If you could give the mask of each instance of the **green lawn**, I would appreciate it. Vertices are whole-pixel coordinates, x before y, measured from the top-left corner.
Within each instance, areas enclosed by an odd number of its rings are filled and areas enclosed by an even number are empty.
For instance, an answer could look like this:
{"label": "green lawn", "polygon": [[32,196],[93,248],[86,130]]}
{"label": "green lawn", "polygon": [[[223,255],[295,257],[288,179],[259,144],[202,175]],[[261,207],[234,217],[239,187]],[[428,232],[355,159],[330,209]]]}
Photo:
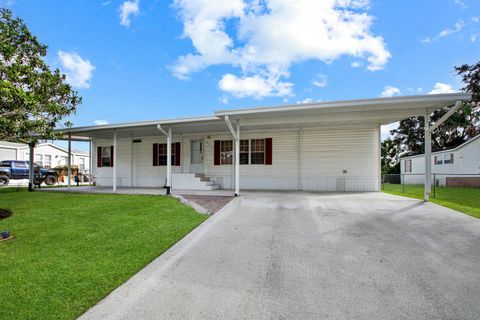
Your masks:
{"label": "green lawn", "polygon": [[36,192],[30,194],[23,189],[18,192],[14,188],[0,189],[0,207],[12,209],[14,216],[0,222],[0,230],[10,230],[17,235],[16,239],[0,243],[0,319],[73,319],[77,317],[178,241],[207,218],[173,198],[162,196],[79,194]]}
{"label": "green lawn", "polygon": [[[470,188],[458,188],[438,187],[435,187],[435,197],[431,197],[431,202],[462,212],[480,219],[480,189]],[[404,193],[402,193],[402,186],[397,184],[384,184],[383,191],[387,193],[414,198],[423,199],[423,194],[424,192],[423,185],[404,185]]]}

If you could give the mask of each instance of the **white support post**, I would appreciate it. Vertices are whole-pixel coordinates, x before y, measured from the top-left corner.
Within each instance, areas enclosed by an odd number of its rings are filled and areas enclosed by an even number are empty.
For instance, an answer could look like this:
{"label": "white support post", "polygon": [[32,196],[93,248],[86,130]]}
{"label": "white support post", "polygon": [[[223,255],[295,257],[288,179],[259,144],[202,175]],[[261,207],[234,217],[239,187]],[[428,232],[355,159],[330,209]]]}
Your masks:
{"label": "white support post", "polygon": [[131,142],[130,140],[131,147],[131,151],[130,168],[130,174],[131,175],[130,184],[132,189],[134,186],[134,141],[133,132],[131,135]]}
{"label": "white support post", "polygon": [[166,171],[167,177],[167,195],[170,195],[171,191],[171,168],[172,162],[171,164],[172,146],[172,138],[171,129],[169,126],[168,130],[167,139],[167,173]]}
{"label": "white support post", "polygon": [[117,162],[118,164],[117,157],[117,153],[118,155],[117,148],[117,132],[115,129],[113,132],[113,164],[112,162],[113,169],[112,180],[113,178],[112,185],[113,186],[112,188],[114,193],[116,193],[117,189]]}
{"label": "white support post", "polygon": [[240,125],[238,121],[237,122],[237,131],[236,133],[231,123],[228,115],[226,116],[225,117],[225,121],[233,137],[235,142],[235,146],[234,150],[235,154],[235,164],[234,162],[235,168],[235,192],[235,196],[238,196],[240,191]]}
{"label": "white support post", "polygon": [[236,125],[237,129],[235,143],[235,196],[238,196],[240,191],[240,126],[238,120]]}
{"label": "white support post", "polygon": [[429,197],[431,192],[431,187],[432,183],[431,178],[432,175],[431,170],[431,163],[432,165],[431,156],[431,140],[432,132],[436,129],[453,115],[456,111],[462,107],[462,101],[456,101],[455,105],[441,118],[437,121],[434,125],[430,126],[430,112],[427,107],[424,120],[425,134],[425,178],[424,197],[424,201],[429,201]]}
{"label": "white support post", "polygon": [[29,147],[29,182],[28,191],[31,192],[33,191],[34,187],[34,148],[35,144],[34,142],[30,142]]}
{"label": "white support post", "polygon": [[164,134],[167,138],[167,169],[166,176],[167,174],[166,189],[166,194],[169,195],[171,194],[171,182],[172,178],[171,173],[171,160],[172,136],[172,132],[171,127],[168,128],[168,132],[164,130],[160,124],[157,124],[157,129]]}
{"label": "white support post", "polygon": [[382,163],[381,165],[382,159],[382,148],[381,129],[381,124],[379,124],[378,127],[378,154],[377,152],[378,160],[378,175],[379,179],[378,184],[378,191],[381,192],[382,190]]}
{"label": "white support post", "polygon": [[425,148],[424,146],[425,152],[425,175],[424,196],[424,200],[425,202],[429,201],[429,198],[431,190],[431,131],[429,130],[430,126],[430,111],[427,109],[424,116],[424,121],[425,135],[424,142]]}
{"label": "white support post", "polygon": [[68,190],[70,193],[71,189],[71,152],[72,154],[71,147],[71,135],[69,132],[68,137],[68,146],[67,165],[67,180]]}
{"label": "white support post", "polygon": [[303,158],[302,154],[303,150],[303,128],[299,128],[298,135],[298,190],[301,191],[303,190],[303,168],[302,166]]}
{"label": "white support post", "polygon": [[92,170],[93,166],[92,151],[92,140],[89,140],[89,167],[88,171],[89,175],[88,180],[89,178],[89,186],[92,186]]}

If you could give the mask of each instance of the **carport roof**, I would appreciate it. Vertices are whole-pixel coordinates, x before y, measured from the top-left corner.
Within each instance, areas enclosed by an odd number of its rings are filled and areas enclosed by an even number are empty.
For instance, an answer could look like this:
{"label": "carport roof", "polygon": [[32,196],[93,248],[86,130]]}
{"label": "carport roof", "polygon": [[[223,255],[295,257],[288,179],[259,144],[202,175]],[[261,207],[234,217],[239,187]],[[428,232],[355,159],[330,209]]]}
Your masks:
{"label": "carport roof", "polygon": [[472,98],[470,93],[452,93],[445,94],[406,96],[383,98],[332,101],[267,107],[260,107],[218,111],[212,116],[170,119],[135,122],[60,129],[60,132],[71,134],[73,139],[103,138],[111,138],[112,130],[117,130],[118,138],[127,137],[156,136],[160,134],[156,127],[159,124],[166,127],[171,126],[174,134],[214,133],[228,131],[223,118],[227,116],[233,121],[239,120],[243,130],[254,130],[317,126],[346,126],[366,124],[386,124],[413,116],[424,115],[427,110],[432,111],[436,109],[452,105],[457,101],[468,101]]}

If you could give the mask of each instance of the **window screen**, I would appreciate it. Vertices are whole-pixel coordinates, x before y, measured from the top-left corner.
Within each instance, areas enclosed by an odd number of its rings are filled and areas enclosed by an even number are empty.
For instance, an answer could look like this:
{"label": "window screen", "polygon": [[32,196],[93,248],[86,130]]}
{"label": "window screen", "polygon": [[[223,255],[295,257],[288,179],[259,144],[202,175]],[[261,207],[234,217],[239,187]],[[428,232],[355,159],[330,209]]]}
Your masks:
{"label": "window screen", "polygon": [[252,139],[251,142],[251,164],[265,164],[265,139]]}

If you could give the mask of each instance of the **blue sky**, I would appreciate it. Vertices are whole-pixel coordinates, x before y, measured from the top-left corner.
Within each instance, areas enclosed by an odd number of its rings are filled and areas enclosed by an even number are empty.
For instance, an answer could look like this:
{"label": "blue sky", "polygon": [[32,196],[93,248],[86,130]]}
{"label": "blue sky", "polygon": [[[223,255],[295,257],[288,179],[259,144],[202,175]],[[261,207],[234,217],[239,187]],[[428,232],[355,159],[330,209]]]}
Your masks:
{"label": "blue sky", "polygon": [[265,105],[293,104],[299,102],[372,97],[455,91],[462,85],[452,72],[455,65],[477,62],[480,51],[480,0],[405,0],[401,1],[351,0],[241,0],[217,1],[204,0],[56,1],[0,0],[0,4],[9,8],[24,20],[41,41],[49,46],[47,61],[51,66],[60,68],[83,97],[83,103],[72,120],[75,126],[202,115],[210,115],[214,110]]}

